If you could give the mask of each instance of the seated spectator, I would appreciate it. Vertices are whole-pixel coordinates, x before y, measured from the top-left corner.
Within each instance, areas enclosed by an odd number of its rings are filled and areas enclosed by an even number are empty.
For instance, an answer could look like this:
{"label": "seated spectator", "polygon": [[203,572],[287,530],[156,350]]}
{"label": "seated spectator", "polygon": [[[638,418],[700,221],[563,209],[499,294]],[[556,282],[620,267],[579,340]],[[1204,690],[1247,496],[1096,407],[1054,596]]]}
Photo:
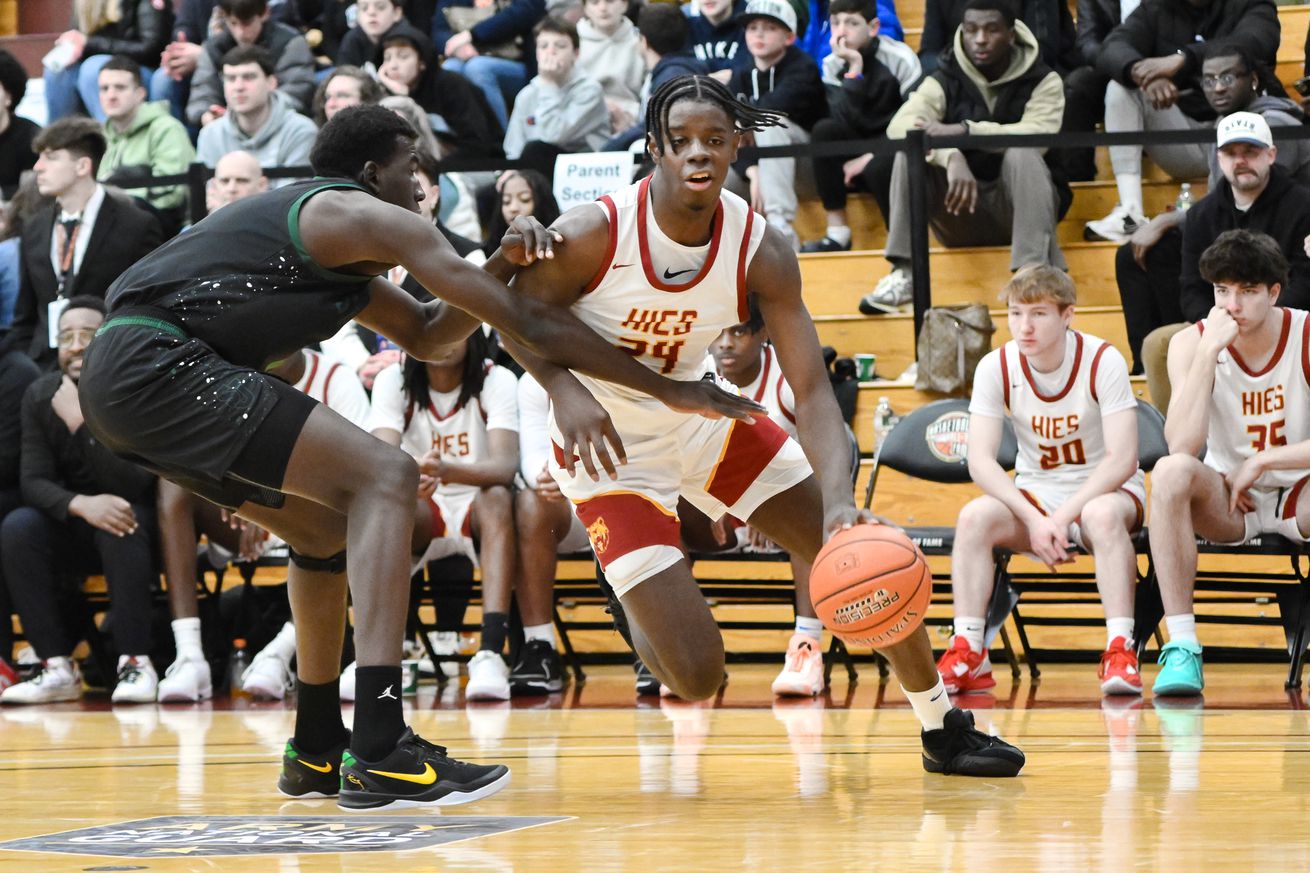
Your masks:
{"label": "seated spectator", "polygon": [[[28,386],[40,376],[40,371],[29,357],[17,350],[0,354],[0,525],[9,514],[23,505],[20,482],[21,412],[22,401]],[[4,574],[3,544],[0,540],[0,695],[10,686],[17,682],[18,678],[10,662],[13,657],[14,638],[12,616],[13,611]]]}
{"label": "seated spectator", "polygon": [[[98,77],[100,69],[115,55],[128,55],[141,66],[142,79],[146,80],[152,75],[170,35],[173,16],[171,3],[160,3],[155,0],[88,0],[74,4],[75,29],[62,33],[46,61],[44,77],[48,124],[82,110],[100,122],[105,120],[98,97]],[[59,58],[53,66],[49,59],[53,56]]]}
{"label": "seated spectator", "polygon": [[405,20],[404,4],[399,0],[358,0],[355,4],[355,25],[344,35],[334,60],[338,66],[362,67],[371,62],[381,49],[381,39],[391,28]]}
{"label": "seated spectator", "polygon": [[[817,62],[822,67],[832,48],[831,23],[832,14],[829,0],[808,0],[810,26],[804,29],[804,33],[799,35],[797,45]],[[882,36],[904,43],[904,32],[892,0],[876,0],[875,15],[879,22],[879,32]]]}
{"label": "seated spectator", "polygon": [[276,86],[285,99],[290,111],[301,112],[308,111],[315,87],[313,59],[306,41],[294,27],[270,19],[268,0],[218,0],[217,9],[223,23],[223,31],[206,39],[193,76],[186,112],[187,121],[194,125],[208,126],[221,117],[228,106],[226,95],[227,76],[224,70],[227,55],[235,49],[257,47],[267,53],[269,64],[268,75],[276,77]]}
{"label": "seated spectator", "polygon": [[[907,45],[883,35],[872,0],[832,0],[829,6],[832,52],[823,62],[823,76],[830,116],[815,123],[812,134],[815,143],[883,137],[889,122],[921,75],[918,58]],[[827,229],[824,238],[802,245],[802,252],[850,251],[851,233],[846,213],[846,192],[848,186],[874,193],[885,220],[889,213],[888,192],[892,162],[886,157],[876,160],[870,152],[854,157],[812,157],[815,183],[827,214]]]}
{"label": "seated spectator", "polygon": [[33,141],[39,157],[34,167],[38,192],[49,199],[23,223],[20,247],[21,257],[20,290],[6,347],[24,351],[44,369],[55,364],[56,333],[48,320],[52,304],[80,294],[101,297],[120,274],[163,241],[158,218],[131,198],[95,181],[107,146],[102,126],[91,119],[72,117],[53,123]]}
{"label": "seated spectator", "polygon": [[431,120],[428,115],[418,103],[408,96],[390,95],[383,98],[379,104],[405,119],[418,134],[418,148],[436,155],[441,154],[442,148],[431,125]]}
{"label": "seated spectator", "polygon": [[[550,473],[549,398],[543,387],[527,372],[519,380],[517,388],[520,443],[520,476],[524,485],[515,494],[514,524],[516,528],[519,572],[514,587],[514,597],[523,620],[525,641],[509,675],[512,696],[544,695],[563,689],[563,671],[553,632],[554,588],[558,556],[591,549],[586,530]],[[664,6],[682,17],[674,5]]]}
{"label": "seated spectator", "polygon": [[7,201],[16,192],[22,172],[31,168],[35,162],[36,156],[31,144],[41,128],[30,120],[13,114],[26,93],[27,81],[26,71],[14,56],[0,48],[0,197]]}
{"label": "seated spectator", "polygon": [[[311,120],[295,111],[286,95],[279,90],[271,56],[264,48],[252,45],[234,48],[223,57],[222,66],[225,97],[228,109],[217,121],[201,129],[197,151],[198,160],[213,168],[220,157],[232,151],[243,150],[254,154],[263,166],[274,167],[305,165],[318,130]],[[275,181],[273,187],[289,183],[289,178]]]}
{"label": "seated spectator", "polygon": [[431,41],[422,32],[402,21],[383,36],[375,61],[380,82],[391,94],[411,98],[430,116],[429,123],[417,127],[421,133],[425,127],[438,134],[441,145],[437,156],[455,153],[500,156],[503,130],[482,93],[469,82],[457,74],[443,69],[437,62]]}
{"label": "seated spectator", "polygon": [[269,183],[256,156],[246,151],[237,150],[226,154],[217,161],[214,170],[214,176],[209,182],[206,189],[207,213],[211,213],[226,205],[268,190]]}
{"label": "seated spectator", "polygon": [[165,236],[173,236],[186,221],[187,187],[183,184],[143,187],[132,183],[141,176],[160,177],[184,173],[195,158],[195,151],[184,125],[171,116],[166,101],[146,102],[147,93],[137,63],[127,56],[115,56],[100,71],[100,101],[106,118],[105,127],[107,150],[98,172],[98,179],[118,186],[148,204],[160,219]]}
{"label": "seated spectator", "polygon": [[511,159],[521,159],[548,178],[553,178],[555,158],[561,154],[598,150],[608,138],[609,120],[602,87],[597,81],[577,67],[579,40],[577,30],[571,25],[547,17],[537,28],[535,39],[538,74],[517,96],[504,141],[505,155]]}
{"label": "seated spectator", "polygon": [[[1310,310],[1310,260],[1302,243],[1310,233],[1310,190],[1296,183],[1287,170],[1277,163],[1278,152],[1268,125],[1260,115],[1246,112],[1229,114],[1219,124],[1216,136],[1221,177],[1205,196],[1187,211],[1181,234],[1166,235],[1145,257],[1145,269],[1130,269],[1131,246],[1120,249],[1115,263],[1130,341],[1136,361],[1146,372],[1152,402],[1167,410],[1171,391],[1165,363],[1171,338],[1192,323],[1202,320],[1214,305],[1213,286],[1198,273],[1201,254],[1226,231],[1239,229],[1267,234],[1275,240],[1292,268],[1277,302],[1283,307]],[[1170,256],[1171,247],[1180,247],[1178,254]]]}
{"label": "seated spectator", "polygon": [[708,67],[712,75],[726,83],[732,68],[737,62],[746,58],[747,52],[744,26],[738,17],[745,12],[746,0],[699,0],[699,15],[689,15],[690,42],[692,53]]}
{"label": "seated spectator", "polygon": [[506,700],[510,697],[509,668],[502,657],[508,633],[508,612],[516,558],[511,488],[519,466],[517,388],[513,373],[488,361],[492,350],[485,332],[476,329],[467,340],[443,346],[428,364],[413,358],[383,370],[374,385],[369,430],[377,437],[428,463],[437,462],[440,470],[435,476],[421,475],[415,514],[412,549],[417,567],[452,554],[465,554],[481,565],[483,612],[480,650],[468,664],[467,700]]}
{"label": "seated spectator", "polygon": [[339,111],[352,106],[379,103],[386,92],[376,79],[357,66],[339,66],[324,78],[316,90],[312,105],[312,118],[320,128]]}
{"label": "seated spectator", "polygon": [[23,397],[21,483],[24,506],[11,512],[0,527],[5,579],[25,633],[43,666],[35,678],[10,686],[0,697],[2,704],[30,704],[79,699],[82,694],[81,675],[71,656],[78,638],[71,635],[59,610],[62,579],[104,573],[113,610],[112,634],[119,657],[117,683],[111,698],[116,703],[153,703],[158,679],[151,661],[151,592],[155,582],[154,476],[135,465],[116,457],[84,428],[78,395],[83,353],[105,317],[105,303],[98,297],[73,297],[57,320],[59,371],[43,375],[30,385]]}
{"label": "seated spectator", "polygon": [[548,228],[561,214],[549,181],[544,175],[532,170],[510,171],[501,175],[496,181],[495,189],[498,194],[498,202],[486,224],[488,231],[482,249],[487,257],[491,257],[499,246],[501,240],[513,219],[520,216],[534,217]]}
{"label": "seated spectator", "polygon": [[583,19],[577,23],[580,46],[577,64],[580,69],[599,82],[603,88],[612,133],[623,131],[632,125],[636,118],[639,94],[647,72],[645,61],[639,49],[637,28],[627,16],[628,0],[583,0]]}
{"label": "seated spectator", "polygon": [[[1014,10],[1016,17],[1023,21],[1038,44],[1042,61],[1049,67],[1063,73],[1077,66],[1076,31],[1073,16],[1067,3],[1050,0],[1021,0]],[[962,22],[968,0],[927,0],[924,7],[924,26],[920,44],[919,54],[925,73],[930,73],[936,69],[942,58],[951,51],[953,36]]]}
{"label": "seated spectator", "polygon": [[[939,69],[927,76],[892,119],[887,136],[901,139],[910,128],[921,128],[930,136],[1056,133],[1063,115],[1063,86],[1058,74],[1041,60],[1038,42],[1023,22],[1017,20],[1007,0],[969,0],[951,53],[944,54]],[[1063,268],[1066,263],[1055,232],[1061,209],[1071,198],[1067,186],[1057,185],[1040,148],[1006,148],[1003,152],[934,148],[928,156],[929,224],[946,246],[1010,245],[1012,272],[1030,263],[1044,263]],[[863,314],[893,311],[911,299],[909,204],[909,181],[905,155],[898,154],[893,165],[886,256],[893,268],[859,304]]]}
{"label": "seated spectator", "polygon": [[484,0],[439,0],[432,22],[432,37],[444,60],[444,69],[462,75],[481,90],[502,128],[508,128],[509,104],[537,72],[534,44],[535,27],[546,15],[546,0],[512,0],[506,3],[495,3]]}
{"label": "seated spectator", "polygon": [[[1077,7],[1074,66],[1064,73],[1066,103],[1061,132],[1091,132],[1104,118],[1106,88],[1110,79],[1095,66],[1104,40],[1136,6],[1137,2],[1121,3],[1117,0],[1079,0]],[[1090,147],[1060,149],[1061,162],[1066,178],[1072,181],[1090,181],[1096,178],[1095,148]]]}
{"label": "seated spectator", "polygon": [[[1223,0],[1199,6],[1175,0],[1146,0],[1106,38],[1097,62],[1098,70],[1112,79],[1106,90],[1105,132],[1201,129],[1216,118],[1198,81],[1206,42],[1221,40],[1243,46],[1253,60],[1272,69],[1281,36],[1276,8],[1272,0]],[[1086,224],[1086,238],[1123,242],[1145,221],[1142,194],[1141,145],[1110,146],[1119,204],[1106,216]],[[1202,178],[1207,172],[1207,147],[1200,143],[1186,144],[1158,144],[1145,147],[1148,155],[1175,180]]]}
{"label": "seated spectator", "polygon": [[[810,142],[810,132],[819,119],[827,116],[828,108],[820,75],[813,61],[795,45],[796,15],[790,3],[785,0],[751,0],[740,20],[745,26],[748,56],[734,65],[728,84],[730,90],[758,108],[786,113],[786,123],[754,132],[754,143],[761,147]],[[756,165],[746,167],[744,174],[750,181],[751,206],[790,240],[794,249],[799,249],[799,240],[792,226],[796,215],[795,158],[761,158]]]}
{"label": "seated spectator", "polygon": [[646,108],[650,95],[667,80],[683,75],[708,75],[708,66],[687,49],[690,30],[688,20],[675,5],[667,3],[652,3],[642,7],[638,15],[638,48],[644,59],[648,72],[640,91],[638,115],[631,126],[611,139],[602,149],[609,151],[627,150],[645,139]]}

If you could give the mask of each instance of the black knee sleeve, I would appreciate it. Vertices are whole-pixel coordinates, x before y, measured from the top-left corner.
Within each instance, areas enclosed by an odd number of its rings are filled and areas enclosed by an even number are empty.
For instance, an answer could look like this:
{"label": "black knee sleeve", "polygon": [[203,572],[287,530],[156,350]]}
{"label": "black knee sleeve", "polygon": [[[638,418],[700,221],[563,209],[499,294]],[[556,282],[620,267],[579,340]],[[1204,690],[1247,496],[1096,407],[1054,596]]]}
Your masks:
{"label": "black knee sleeve", "polygon": [[299,568],[313,572],[325,572],[333,574],[342,574],[346,572],[346,550],[342,550],[335,554],[325,558],[319,558],[309,557],[299,553],[289,547],[289,560]]}

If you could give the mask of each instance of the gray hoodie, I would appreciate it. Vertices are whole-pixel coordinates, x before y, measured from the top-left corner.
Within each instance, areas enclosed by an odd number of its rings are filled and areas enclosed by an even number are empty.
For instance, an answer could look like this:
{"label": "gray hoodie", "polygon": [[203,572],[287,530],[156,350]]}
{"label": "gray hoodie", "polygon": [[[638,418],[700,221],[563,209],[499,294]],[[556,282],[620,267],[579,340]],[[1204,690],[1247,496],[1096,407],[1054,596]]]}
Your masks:
{"label": "gray hoodie", "polygon": [[578,67],[600,82],[607,98],[617,101],[635,117],[639,107],[638,100],[647,70],[644,58],[640,50],[637,27],[625,16],[614,34],[607,36],[602,34],[586,19],[579,21],[577,27],[580,40]]}
{"label": "gray hoodie", "polygon": [[[1310,186],[1310,139],[1280,139],[1276,129],[1280,127],[1297,127],[1303,124],[1305,116],[1298,104],[1287,98],[1260,94],[1244,110],[1262,115],[1272,130],[1278,152],[1276,163],[1282,166],[1301,184]],[[1208,190],[1213,191],[1222,177],[1217,161],[1217,149],[1213,145],[1210,149]]]}
{"label": "gray hoodie", "polygon": [[[271,93],[272,107],[269,118],[253,135],[248,136],[237,125],[234,113],[230,111],[201,130],[198,141],[197,159],[212,169],[223,155],[236,150],[245,150],[255,155],[263,168],[303,165],[308,164],[309,154],[318,130],[313,122],[293,109],[288,98],[278,90]],[[290,178],[271,182],[273,187],[289,183]]]}
{"label": "gray hoodie", "polygon": [[603,90],[599,82],[575,66],[563,86],[557,86],[538,75],[516,96],[504,141],[505,155],[512,160],[518,158],[528,142],[537,140],[549,143],[571,152],[599,150],[608,139],[610,127]]}

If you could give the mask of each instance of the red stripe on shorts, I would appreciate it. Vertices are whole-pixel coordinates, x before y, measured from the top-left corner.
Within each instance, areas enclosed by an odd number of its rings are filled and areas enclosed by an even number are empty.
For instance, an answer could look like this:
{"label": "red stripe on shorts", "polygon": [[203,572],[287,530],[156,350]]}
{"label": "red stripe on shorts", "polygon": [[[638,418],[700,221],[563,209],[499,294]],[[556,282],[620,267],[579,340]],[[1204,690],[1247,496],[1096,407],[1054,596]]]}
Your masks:
{"label": "red stripe on shorts", "polygon": [[576,503],[576,514],[585,526],[595,554],[603,567],[607,567],[611,561],[642,548],[661,545],[681,547],[679,519],[644,496],[633,492],[613,492]]}
{"label": "red stripe on shorts", "polygon": [[1292,488],[1284,504],[1282,515],[1282,519],[1294,519],[1296,516],[1297,503],[1302,491],[1310,479],[1310,477],[1305,477],[1298,481]]}
{"label": "red stripe on shorts", "polygon": [[734,505],[767,467],[789,437],[778,425],[768,418],[757,417],[753,425],[734,421],[719,460],[707,481],[706,491],[726,506]]}
{"label": "red stripe on shorts", "polygon": [[431,517],[431,538],[436,539],[444,537],[446,533],[447,525],[438,503],[431,498],[428,498],[428,506]]}

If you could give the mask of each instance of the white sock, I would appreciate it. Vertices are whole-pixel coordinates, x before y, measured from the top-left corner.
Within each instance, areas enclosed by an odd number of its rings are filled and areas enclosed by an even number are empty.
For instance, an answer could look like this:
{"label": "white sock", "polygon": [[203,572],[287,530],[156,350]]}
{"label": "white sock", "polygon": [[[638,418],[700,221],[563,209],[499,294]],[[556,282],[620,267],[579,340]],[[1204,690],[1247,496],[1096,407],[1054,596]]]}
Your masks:
{"label": "white sock", "polygon": [[289,663],[296,652],[296,631],[293,623],[288,621],[264,650]]}
{"label": "white sock", "polygon": [[204,656],[201,641],[201,620],[197,617],[175,619],[171,622],[177,653],[177,660],[204,661]]}
{"label": "white sock", "polygon": [[965,638],[973,652],[981,653],[984,648],[984,638],[986,627],[986,622],[984,618],[957,616],[954,621],[954,631],[955,635]]}
{"label": "white sock", "polygon": [[1190,614],[1169,615],[1165,617],[1166,625],[1170,641],[1184,641],[1200,644],[1197,636],[1195,614]]}
{"label": "white sock", "polygon": [[1143,215],[1143,210],[1142,178],[1140,173],[1116,173],[1115,176],[1120,204],[1132,215]]}
{"label": "white sock", "polygon": [[851,230],[848,226],[842,225],[828,225],[826,232],[826,236],[838,243],[847,246],[851,244]]}
{"label": "white sock", "polygon": [[1123,637],[1127,647],[1133,641],[1134,627],[1134,619],[1130,617],[1123,617],[1119,618],[1107,618],[1107,648],[1116,638]]}
{"label": "white sock", "polygon": [[552,624],[548,622],[538,625],[526,626],[523,628],[526,641],[542,641],[548,643],[553,647],[555,643],[554,630]]}
{"label": "white sock", "polygon": [[944,717],[953,708],[943,682],[939,677],[935,686],[925,691],[911,692],[901,687],[925,730],[936,730],[944,728]]}
{"label": "white sock", "polygon": [[822,640],[823,625],[820,619],[813,617],[808,617],[797,615],[795,622],[795,633],[803,633],[817,640]]}

